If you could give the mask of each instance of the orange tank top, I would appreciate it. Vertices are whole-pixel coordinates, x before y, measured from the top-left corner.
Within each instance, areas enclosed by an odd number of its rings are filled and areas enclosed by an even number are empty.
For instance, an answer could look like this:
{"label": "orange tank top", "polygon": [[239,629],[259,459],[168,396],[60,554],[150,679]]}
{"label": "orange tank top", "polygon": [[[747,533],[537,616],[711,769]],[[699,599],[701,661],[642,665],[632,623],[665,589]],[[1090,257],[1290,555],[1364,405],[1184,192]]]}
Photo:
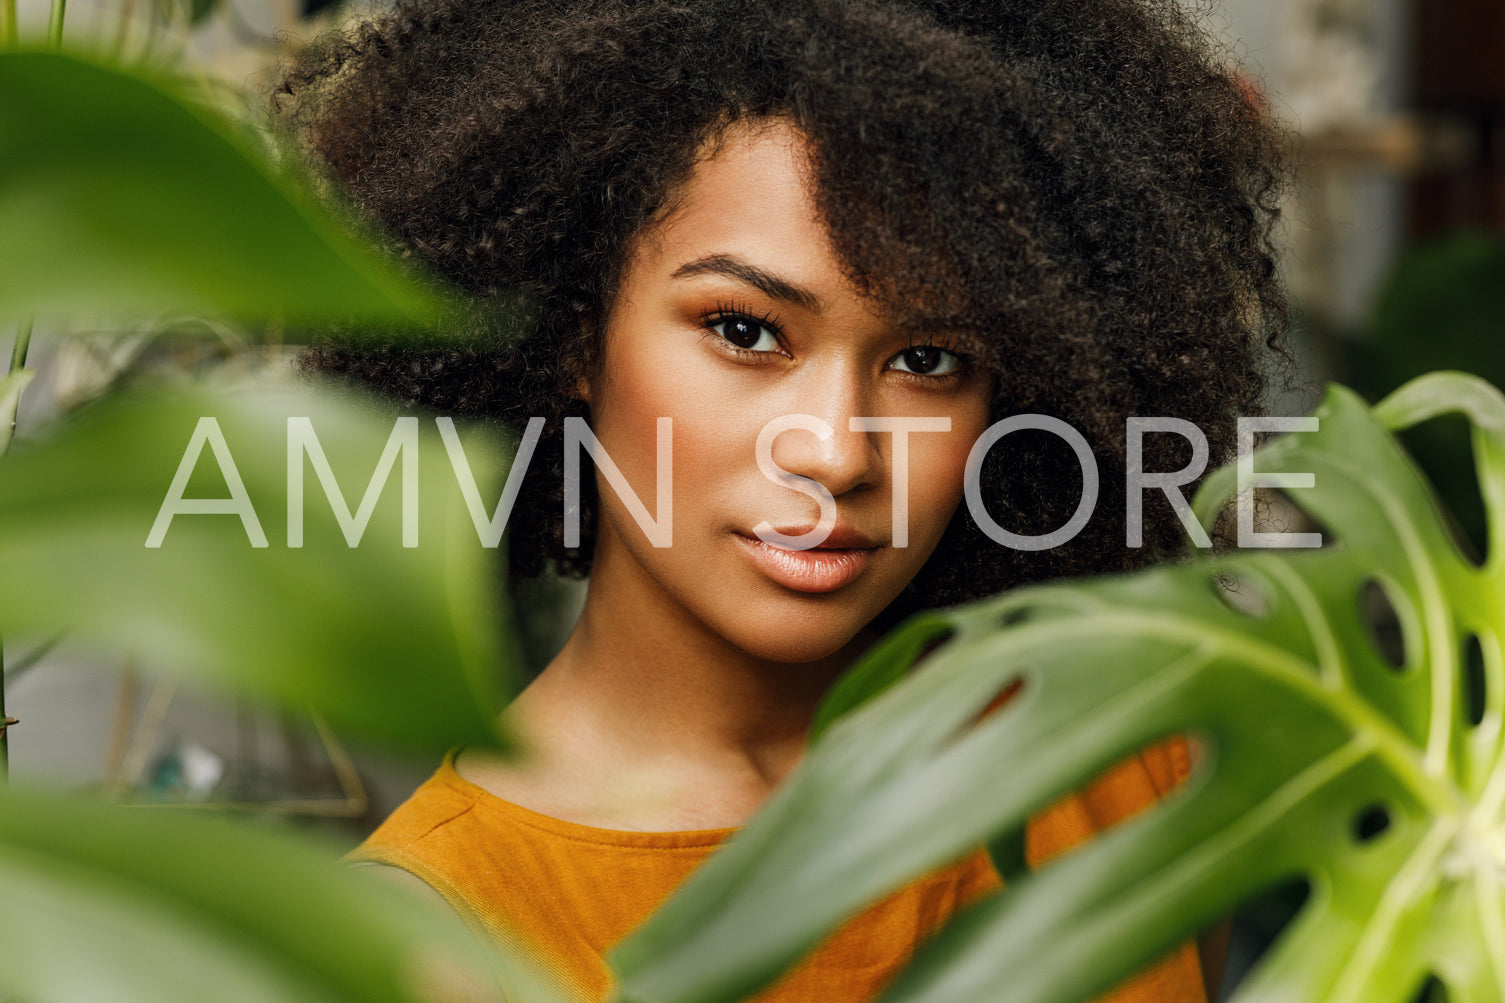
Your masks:
{"label": "orange tank top", "polygon": [[[601,829],[552,818],[501,799],[458,775],[452,749],[440,768],[345,859],[391,864],[413,873],[437,890],[477,929],[516,932],[589,1001],[606,999],[614,981],[601,956],[643,922],[736,828],[652,833]],[[918,879],[850,919],[808,957],[753,1000],[757,1003],[859,1003],[875,998],[922,942],[962,906],[1002,884],[987,854],[982,850]],[[1152,803],[1189,773],[1185,742],[1174,740],[1126,761],[1077,795],[1065,799],[1032,820],[1027,831],[1027,862],[1037,865]],[[1103,999],[1115,1003],[1206,1003],[1196,951],[1190,942]]]}

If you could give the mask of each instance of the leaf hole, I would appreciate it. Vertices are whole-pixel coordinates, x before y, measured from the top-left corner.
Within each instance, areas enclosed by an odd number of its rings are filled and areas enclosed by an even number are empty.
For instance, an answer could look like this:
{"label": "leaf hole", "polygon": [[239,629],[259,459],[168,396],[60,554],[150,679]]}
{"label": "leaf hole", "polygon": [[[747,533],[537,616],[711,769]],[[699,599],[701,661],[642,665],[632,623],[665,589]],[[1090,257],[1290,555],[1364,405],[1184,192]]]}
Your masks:
{"label": "leaf hole", "polygon": [[1472,728],[1481,724],[1485,716],[1488,698],[1487,679],[1481,642],[1476,634],[1469,634],[1464,641],[1461,659],[1464,707],[1467,721]]}
{"label": "leaf hole", "polygon": [[923,663],[945,646],[954,638],[957,632],[953,625],[947,624],[942,628],[924,638],[917,644],[914,654],[907,671],[912,673]]}
{"label": "leaf hole", "polygon": [[1035,618],[1035,610],[1027,606],[1019,606],[1007,610],[998,617],[998,627],[1007,628],[1021,625],[1030,621]]}
{"label": "leaf hole", "polygon": [[1353,831],[1356,842],[1367,843],[1374,841],[1390,829],[1392,821],[1390,810],[1384,804],[1372,804],[1361,810],[1354,818]]}
{"label": "leaf hole", "polygon": [[1223,603],[1236,612],[1253,618],[1262,619],[1270,615],[1272,605],[1264,590],[1248,576],[1241,576],[1229,569],[1220,569],[1216,575],[1213,584],[1216,593]]}
{"label": "leaf hole", "polygon": [[1370,579],[1361,586],[1359,593],[1359,609],[1362,620],[1378,653],[1389,666],[1398,670],[1406,665],[1405,636],[1398,611],[1387,589],[1377,579]]}
{"label": "leaf hole", "polygon": [[1449,993],[1444,983],[1435,975],[1429,975],[1411,999],[1411,1003],[1448,1003]]}
{"label": "leaf hole", "polygon": [[1257,532],[1287,535],[1316,533],[1320,538],[1319,549],[1329,549],[1336,545],[1338,537],[1329,527],[1320,521],[1303,506],[1298,493],[1294,496],[1281,489],[1257,489],[1254,493],[1254,527]]}
{"label": "leaf hole", "polygon": [[1241,506],[1248,506],[1252,511],[1253,532],[1263,534],[1317,533],[1320,537],[1320,550],[1337,546],[1338,537],[1324,524],[1302,506],[1300,499],[1279,489],[1261,487],[1253,490],[1246,496],[1234,495],[1220,510],[1210,528],[1210,533],[1215,549],[1241,548],[1239,526]]}
{"label": "leaf hole", "polygon": [[970,724],[965,730],[969,730],[1003,708],[1019,695],[1025,685],[1025,680],[1021,677],[1016,677],[1005,684],[995,695],[986,707],[973,718]]}
{"label": "leaf hole", "polygon": [[1478,480],[1472,443],[1473,427],[1463,414],[1453,413],[1432,418],[1396,434],[1412,462],[1426,477],[1438,512],[1458,552],[1475,566],[1482,566],[1488,555],[1488,518]]}
{"label": "leaf hole", "polygon": [[1226,966],[1218,999],[1227,999],[1233,996],[1237,988],[1280,939],[1283,932],[1295,922],[1310,896],[1310,882],[1302,876],[1286,880],[1259,893],[1238,907],[1231,925]]}

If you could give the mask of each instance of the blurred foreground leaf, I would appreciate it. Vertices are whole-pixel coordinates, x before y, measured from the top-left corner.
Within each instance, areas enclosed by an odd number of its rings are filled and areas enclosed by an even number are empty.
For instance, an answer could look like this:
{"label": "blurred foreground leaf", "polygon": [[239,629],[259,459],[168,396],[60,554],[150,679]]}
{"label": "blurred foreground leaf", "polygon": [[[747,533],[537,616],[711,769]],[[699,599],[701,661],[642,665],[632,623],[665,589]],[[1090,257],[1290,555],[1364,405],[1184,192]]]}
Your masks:
{"label": "blurred foreground leaf", "polygon": [[174,83],[73,55],[39,51],[0,52],[0,320],[37,316],[56,318],[84,313],[150,317],[166,312],[209,314],[247,321],[280,320],[290,325],[342,322],[412,328],[434,326],[443,311],[442,296],[404,274],[349,234],[204,109],[179,98]]}
{"label": "blurred foreground leaf", "polygon": [[[1241,1002],[1408,1003],[1433,975],[1454,1002],[1489,1003],[1505,999],[1505,812],[1502,527],[1505,523],[1505,398],[1489,384],[1461,374],[1435,374],[1406,386],[1371,412],[1353,393],[1334,386],[1319,411],[1320,431],[1285,436],[1257,453],[1256,470],[1315,473],[1315,487],[1290,494],[1327,532],[1322,551],[1246,551],[1133,576],[1051,585],[913,619],[852,672],[830,698],[851,709],[817,739],[805,763],[763,811],[610,957],[623,983],[621,999],[642,1003],[730,1003],[773,979],[868,902],[990,840],[1018,830],[1030,816],[1137,751],[1176,733],[1193,735],[1202,754],[1191,781],[1158,806],[975,905],[928,943],[881,998],[906,1003],[1075,1003],[1109,988],[1264,889],[1302,879],[1312,889],[1296,920],[1234,998]],[[1421,477],[1388,433],[1449,410],[1468,416],[1491,528],[1489,563],[1479,568],[1460,555]],[[1233,470],[1209,478],[1196,507],[1205,525],[1235,490]],[[1023,688],[1001,711],[972,724],[996,694],[1017,681]],[[936,638],[949,638],[912,674],[901,671]]]}
{"label": "blurred foreground leaf", "polygon": [[[412,1003],[495,998],[458,993],[459,985],[505,986],[516,1003],[557,1003],[563,999],[526,960],[474,937],[451,909],[435,908],[335,862],[335,850],[320,843],[225,820],[167,810],[114,807],[11,788],[0,792],[0,997],[18,996],[30,1003],[202,1003]],[[440,972],[454,981],[455,995],[421,996],[418,987],[437,985]]]}
{"label": "blurred foreground leaf", "polygon": [[[43,440],[18,442],[0,463],[0,617],[8,633],[66,631],[109,651],[129,650],[159,662],[165,671],[265,695],[292,706],[312,705],[334,728],[431,755],[463,741],[497,742],[492,723],[504,685],[512,685],[517,659],[508,638],[495,551],[482,548],[432,420],[425,419],[412,474],[417,503],[409,510],[418,546],[404,547],[403,465],[416,457],[398,455],[357,547],[350,547],[309,458],[293,455],[304,476],[305,540],[299,549],[288,546],[289,417],[305,418],[315,432],[347,509],[356,512],[394,427],[392,416],[376,415],[327,389],[244,382],[214,391],[166,390],[105,400]],[[176,514],[155,549],[146,543],[202,418],[215,418],[230,462],[224,467],[205,441],[182,494],[185,499],[227,499],[229,474],[238,474],[258,525],[249,529],[236,514]],[[489,506],[499,494],[502,443],[466,435],[468,459]],[[267,545],[254,545],[258,527]]]}

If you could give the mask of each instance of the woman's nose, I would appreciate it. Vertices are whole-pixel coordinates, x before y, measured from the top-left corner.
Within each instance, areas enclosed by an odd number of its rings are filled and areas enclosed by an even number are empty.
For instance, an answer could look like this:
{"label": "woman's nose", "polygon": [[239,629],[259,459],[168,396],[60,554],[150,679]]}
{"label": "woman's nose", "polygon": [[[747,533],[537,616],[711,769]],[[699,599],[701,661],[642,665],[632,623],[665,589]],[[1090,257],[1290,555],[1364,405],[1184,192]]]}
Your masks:
{"label": "woman's nose", "polygon": [[840,401],[830,406],[814,408],[805,413],[787,415],[775,420],[779,427],[771,444],[771,457],[778,468],[789,474],[815,481],[836,497],[861,488],[878,486],[882,479],[882,458],[878,452],[877,437],[873,432],[851,430],[851,418],[866,416],[857,401],[858,395],[840,394]]}

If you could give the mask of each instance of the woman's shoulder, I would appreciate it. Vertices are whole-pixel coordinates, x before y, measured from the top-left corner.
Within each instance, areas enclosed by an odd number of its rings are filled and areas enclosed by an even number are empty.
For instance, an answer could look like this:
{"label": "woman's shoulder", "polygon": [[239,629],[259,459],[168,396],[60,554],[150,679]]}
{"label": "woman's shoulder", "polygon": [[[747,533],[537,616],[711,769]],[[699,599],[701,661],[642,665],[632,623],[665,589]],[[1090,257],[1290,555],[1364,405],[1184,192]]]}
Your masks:
{"label": "woman's shoulder", "polygon": [[542,784],[525,769],[507,769],[508,761],[452,749],[435,773],[345,858],[347,862],[392,865],[418,877],[455,903],[514,901],[539,888],[559,889],[577,884],[616,884],[623,864],[629,862],[635,886],[665,893],[735,830],[731,828],[661,831],[612,825],[613,813],[595,811],[590,791],[572,793],[569,784]]}
{"label": "woman's shoulder", "polygon": [[453,769],[455,750],[451,750],[433,774],[421,784],[368,835],[362,843],[345,856],[347,862],[392,863],[383,857],[381,851],[389,847],[406,847],[425,839],[471,811],[477,799],[476,793],[455,782],[458,778]]}
{"label": "woman's shoulder", "polygon": [[534,749],[524,758],[500,755],[468,746],[456,753],[448,763],[454,785],[470,790],[480,802],[520,810],[536,815],[592,827],[611,828],[609,814],[601,809],[600,798],[594,796],[602,770],[572,775],[553,762],[553,758]]}

